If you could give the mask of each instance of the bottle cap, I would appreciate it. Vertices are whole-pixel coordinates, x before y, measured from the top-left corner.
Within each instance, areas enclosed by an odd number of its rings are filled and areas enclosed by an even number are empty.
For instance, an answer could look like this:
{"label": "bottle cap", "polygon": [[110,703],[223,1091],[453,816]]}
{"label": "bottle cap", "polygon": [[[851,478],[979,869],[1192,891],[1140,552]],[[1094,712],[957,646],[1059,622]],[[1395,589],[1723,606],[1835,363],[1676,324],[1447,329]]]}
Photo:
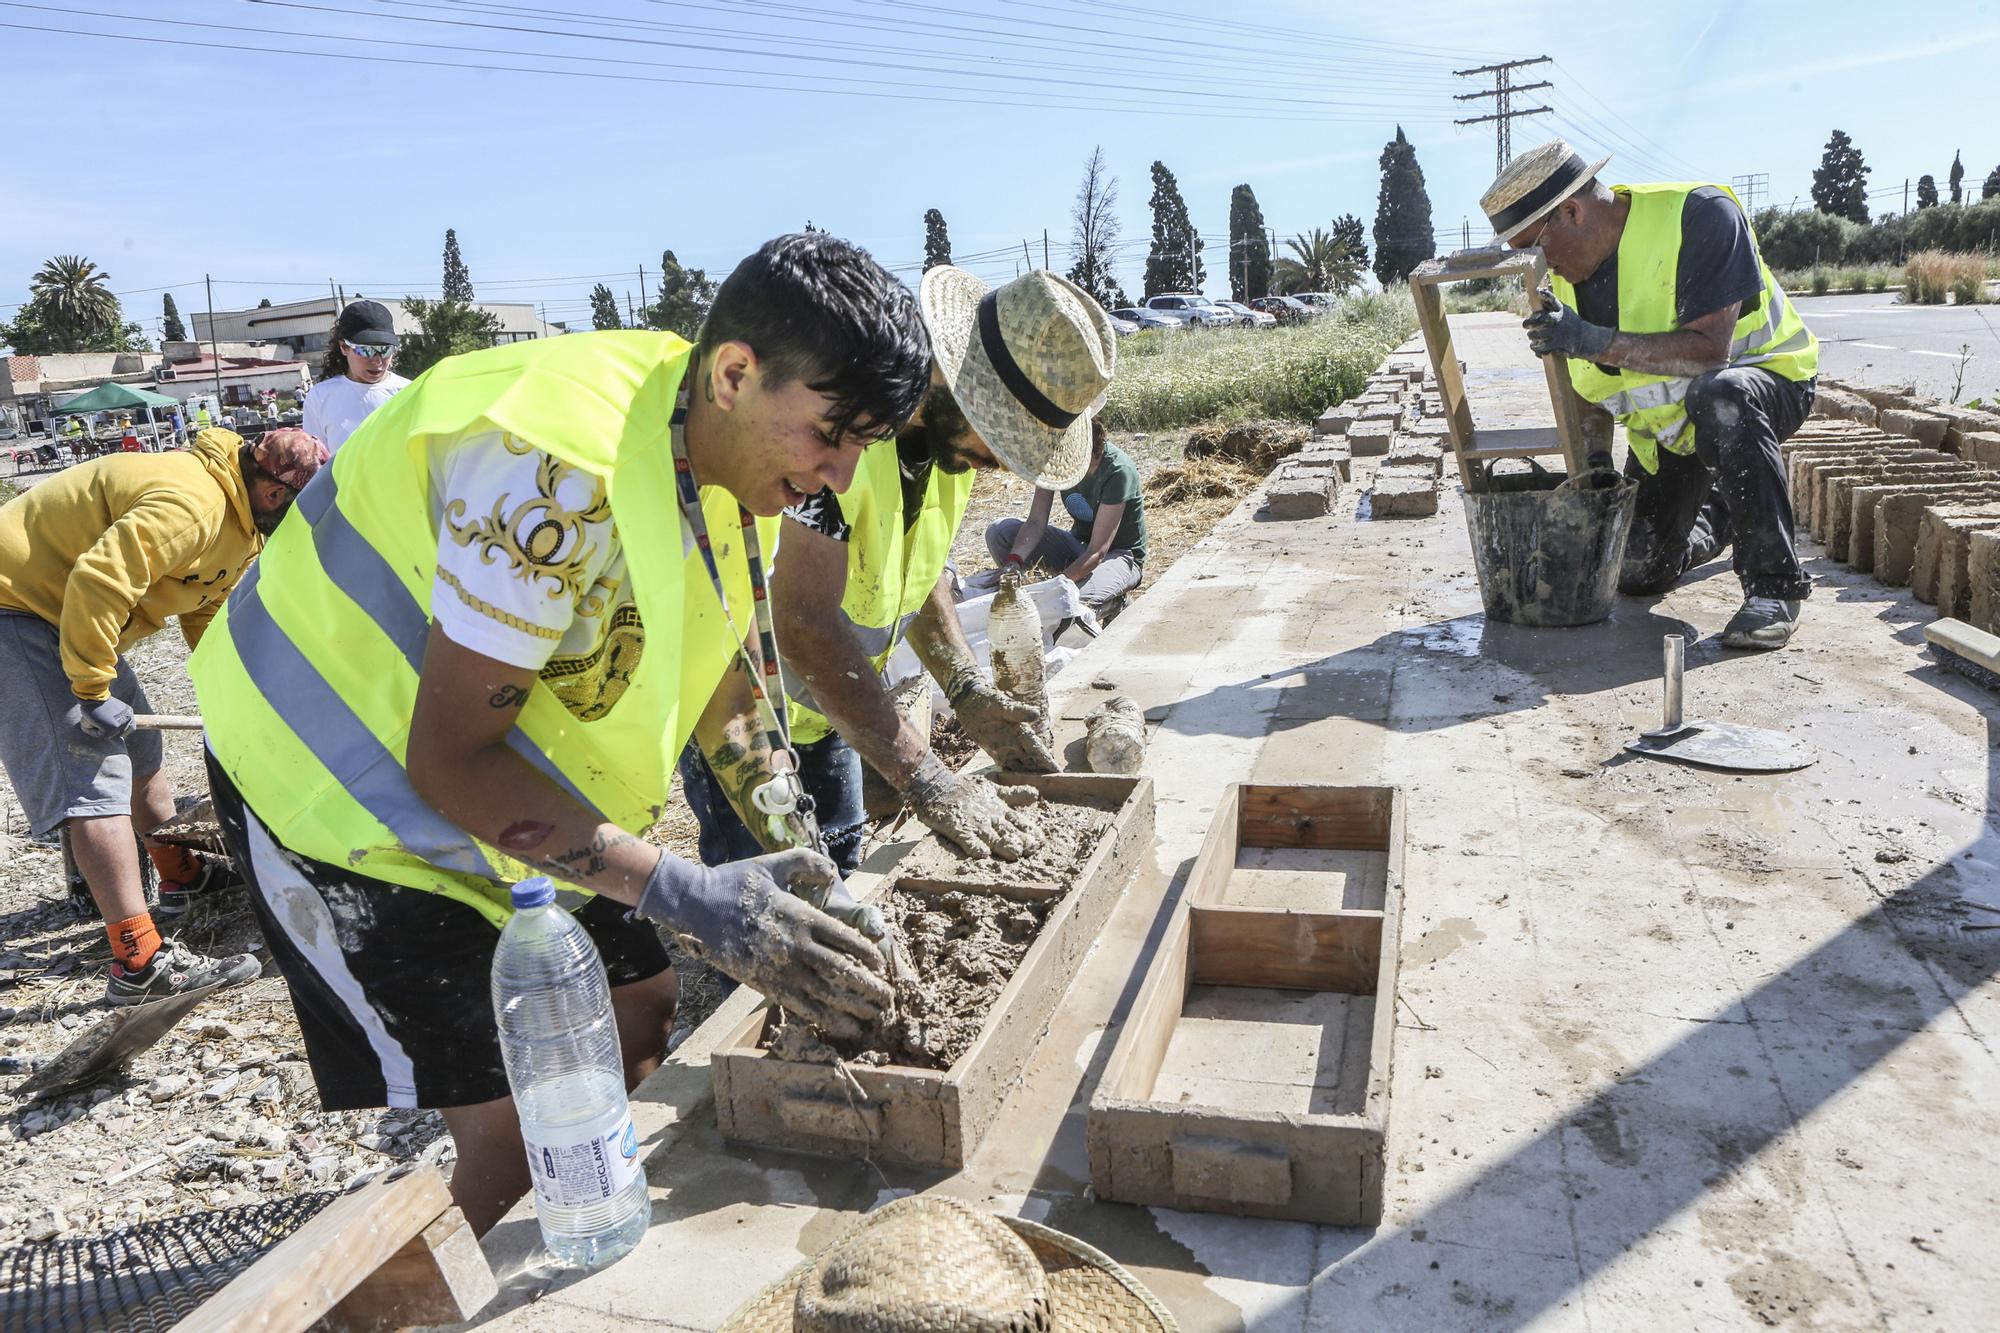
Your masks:
{"label": "bottle cap", "polygon": [[550,879],[544,876],[538,876],[517,883],[512,887],[510,896],[514,909],[521,910],[545,906],[554,902],[556,894],[555,887]]}

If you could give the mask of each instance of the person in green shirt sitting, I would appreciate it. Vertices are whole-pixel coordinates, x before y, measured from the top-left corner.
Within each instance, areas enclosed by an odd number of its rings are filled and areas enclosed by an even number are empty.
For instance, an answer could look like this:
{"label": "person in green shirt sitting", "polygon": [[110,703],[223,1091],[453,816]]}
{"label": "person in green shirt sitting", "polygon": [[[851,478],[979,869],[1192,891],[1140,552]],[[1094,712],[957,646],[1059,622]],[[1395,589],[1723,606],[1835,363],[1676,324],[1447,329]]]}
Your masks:
{"label": "person in green shirt sitting", "polygon": [[996,564],[1004,567],[1011,559],[1062,575],[1079,585],[1081,599],[1094,613],[1128,593],[1141,582],[1147,542],[1142,487],[1136,466],[1123,450],[1109,442],[1101,420],[1091,420],[1091,466],[1077,485],[1061,490],[1062,502],[1073,523],[1068,533],[1048,526],[1056,493],[1039,487],[1035,492],[1027,519],[998,519],[985,529],[985,541]]}

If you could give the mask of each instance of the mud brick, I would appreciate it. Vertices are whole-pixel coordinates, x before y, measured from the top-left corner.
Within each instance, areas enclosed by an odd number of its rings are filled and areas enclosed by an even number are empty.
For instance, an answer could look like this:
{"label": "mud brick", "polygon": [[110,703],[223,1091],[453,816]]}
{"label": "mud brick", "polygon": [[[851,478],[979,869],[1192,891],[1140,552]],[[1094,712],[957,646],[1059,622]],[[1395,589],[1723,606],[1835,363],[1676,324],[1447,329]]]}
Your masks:
{"label": "mud brick", "polygon": [[1996,614],[2000,614],[2000,530],[1987,530],[1973,533],[1968,544],[1968,609],[1966,619],[1974,626],[1989,633],[1995,632]]}
{"label": "mud brick", "polygon": [[1384,467],[1405,467],[1426,469],[1433,478],[1442,476],[1444,452],[1443,446],[1433,442],[1406,436],[1397,439],[1384,459]]}
{"label": "mud brick", "polygon": [[1349,424],[1360,417],[1361,409],[1350,402],[1328,407],[1315,421],[1312,432],[1315,437],[1344,437]]}
{"label": "mud brick", "polygon": [[1382,466],[1376,471],[1370,490],[1370,511],[1373,518],[1433,516],[1437,511],[1440,488],[1435,477],[1428,469],[1396,466]]}
{"label": "mud brick", "polygon": [[1932,505],[1920,515],[1910,582],[1912,594],[1919,601],[1936,604],[1944,566],[1955,558],[1963,558],[1964,544],[1970,531],[2000,526],[2000,507],[1975,504]]}
{"label": "mud brick", "polygon": [[1397,434],[1397,422],[1393,420],[1360,420],[1351,425],[1345,438],[1354,457],[1381,456],[1387,454]]}
{"label": "mud brick", "polygon": [[1330,513],[1339,484],[1338,470],[1297,469],[1288,464],[1269,484],[1267,491],[1267,508],[1271,518],[1285,520],[1322,517]]}
{"label": "mud brick", "polygon": [[1289,461],[1296,464],[1314,466],[1326,465],[1335,468],[1343,481],[1351,481],[1351,451],[1346,445],[1316,440]]}
{"label": "mud brick", "polygon": [[1813,410],[1813,416],[1855,421],[1871,426],[1876,424],[1878,410],[1875,405],[1859,395],[1842,389],[1821,387],[1816,394]]}
{"label": "mud brick", "polygon": [[1879,412],[1878,423],[1883,430],[1907,436],[1933,448],[1942,448],[1946,430],[1950,424],[1946,418],[1927,411],[1901,410],[1890,409]]}
{"label": "mud brick", "polygon": [[1876,523],[1881,504],[1888,499],[1915,496],[1928,497],[1937,503],[1970,499],[2000,498],[2000,482],[1975,481],[1964,484],[1941,481],[1902,482],[1886,480],[1858,481],[1851,485],[1848,504],[1849,512],[1845,560],[1858,572],[1874,572],[1876,565]]}

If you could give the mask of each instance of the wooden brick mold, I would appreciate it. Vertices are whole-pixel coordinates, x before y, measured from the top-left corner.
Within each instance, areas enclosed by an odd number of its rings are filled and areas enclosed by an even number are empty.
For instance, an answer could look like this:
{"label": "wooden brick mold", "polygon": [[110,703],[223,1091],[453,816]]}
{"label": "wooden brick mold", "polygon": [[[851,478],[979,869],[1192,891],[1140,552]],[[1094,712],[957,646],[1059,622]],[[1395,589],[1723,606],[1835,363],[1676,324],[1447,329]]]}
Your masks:
{"label": "wooden brick mold", "polygon": [[1404,839],[1404,806],[1399,788],[1240,784],[1226,794],[1191,873],[1183,904],[1162,943],[1088,1110],[1087,1142],[1093,1188],[1101,1197],[1132,1203],[1359,1226],[1376,1225],[1382,1214]]}
{"label": "wooden brick mold", "polygon": [[[758,1048],[769,1010],[761,1009],[726,1039],[710,1059],[719,1129],[728,1139],[799,1151],[937,1167],[960,1168],[989,1129],[1065,990],[1153,841],[1153,791],[1149,778],[1062,773],[1045,775],[1004,774],[1007,783],[1034,785],[1050,797],[1095,800],[1114,806],[1113,818],[1071,885],[997,885],[939,879],[898,878],[892,866],[881,885],[920,893],[987,892],[1022,900],[1061,899],[992,1007],[973,1046],[947,1071],[892,1065],[848,1065],[862,1096],[831,1066],[776,1059]],[[936,840],[932,833],[917,848]]]}

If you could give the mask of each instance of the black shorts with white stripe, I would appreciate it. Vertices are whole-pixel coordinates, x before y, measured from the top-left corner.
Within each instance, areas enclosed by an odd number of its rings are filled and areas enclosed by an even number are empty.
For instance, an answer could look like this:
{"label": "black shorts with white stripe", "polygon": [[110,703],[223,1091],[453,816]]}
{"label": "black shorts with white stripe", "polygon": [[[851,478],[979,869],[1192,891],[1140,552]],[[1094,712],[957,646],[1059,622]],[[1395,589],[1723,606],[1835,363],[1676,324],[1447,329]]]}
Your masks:
{"label": "black shorts with white stripe", "polygon": [[[489,1102],[509,1095],[490,995],[490,971],[499,933],[477,910],[440,894],[395,885],[296,854],[278,845],[210,752],[207,763],[214,805],[226,841],[246,880],[261,927],[287,982],[321,1101],[327,1110],[391,1107],[445,1108]],[[656,930],[613,900],[597,897],[575,912],[602,957],[612,988],[648,980],[667,970],[671,962]]]}

